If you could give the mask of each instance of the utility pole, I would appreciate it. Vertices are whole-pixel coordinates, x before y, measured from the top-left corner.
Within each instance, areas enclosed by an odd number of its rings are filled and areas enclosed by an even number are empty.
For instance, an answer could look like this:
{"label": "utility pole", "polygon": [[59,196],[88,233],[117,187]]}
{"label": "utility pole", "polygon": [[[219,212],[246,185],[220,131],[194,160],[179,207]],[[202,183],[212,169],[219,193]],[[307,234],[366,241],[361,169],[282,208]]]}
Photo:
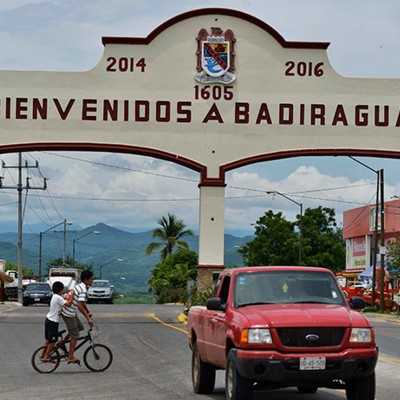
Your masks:
{"label": "utility pole", "polygon": [[373,243],[374,241],[373,248],[373,261],[372,282],[373,282],[372,287],[372,296],[371,303],[373,307],[375,305],[376,291],[376,267],[377,261],[378,239],[378,214],[379,204],[380,198],[379,200],[380,182],[380,172],[378,171],[377,179],[376,200],[375,211],[374,234]]}
{"label": "utility pole", "polygon": [[384,198],[384,170],[380,168],[380,188],[381,210],[380,209],[381,220],[380,255],[381,255],[380,262],[380,299],[379,303],[380,307],[380,311],[383,312],[384,310],[384,292],[385,270],[385,216],[384,205],[385,207]]}
{"label": "utility pole", "polygon": [[[72,222],[68,221],[65,218],[64,221],[62,223],[64,226],[62,231],[53,231],[56,232],[62,232],[63,234],[63,246],[62,263],[64,267],[66,264],[66,238],[67,234],[66,225],[72,225]],[[59,224],[56,226],[60,225],[62,224]],[[75,232],[77,231],[72,231]],[[70,230],[69,232],[71,232]]]}
{"label": "utility pole", "polygon": [[68,220],[64,219],[64,238],[63,253],[63,257],[62,262],[63,260],[63,265],[65,265],[66,255],[66,229],[67,221]]}
{"label": "utility pole", "polygon": [[[375,212],[375,222],[373,242],[373,258],[372,287],[372,298],[371,303],[374,307],[376,296],[376,289],[379,287],[376,284],[376,270],[378,247],[378,217],[379,203],[381,207],[380,212],[381,219],[384,212],[384,206],[383,183],[383,169],[379,170],[376,170],[352,156],[348,156],[349,158],[375,173],[377,176],[376,201]],[[381,196],[379,200],[380,187],[382,188]],[[381,241],[382,239],[382,229],[381,231]],[[383,229],[383,238],[384,236],[384,227]],[[379,180],[382,179],[382,182]]]}
{"label": "utility pole", "polygon": [[[66,225],[66,224],[71,225],[72,223],[73,222],[69,222],[64,219],[64,221],[57,224],[46,230],[42,232],[40,232],[40,234],[39,239],[40,237],[39,244],[39,274],[40,280],[42,277],[42,243],[43,235],[53,229],[59,226],[60,225],[64,224],[64,229]],[[64,240],[64,255],[65,253],[65,244],[66,242]],[[64,264],[64,260],[63,258],[63,262]],[[56,232],[58,231],[53,231]]]}
{"label": "utility pole", "polygon": [[37,160],[35,165],[28,165],[27,160],[23,166],[22,163],[22,154],[20,151],[18,154],[18,166],[6,166],[4,162],[2,162],[3,169],[18,169],[18,184],[15,186],[4,186],[2,181],[4,177],[0,177],[0,189],[16,189],[18,192],[18,302],[22,304],[22,243],[22,232],[23,223],[22,214],[22,191],[31,189],[46,190],[47,188],[47,180],[48,179],[44,178],[44,183],[43,187],[33,187],[29,185],[29,178],[26,179],[26,186],[22,185],[22,169],[38,168],[39,166]]}

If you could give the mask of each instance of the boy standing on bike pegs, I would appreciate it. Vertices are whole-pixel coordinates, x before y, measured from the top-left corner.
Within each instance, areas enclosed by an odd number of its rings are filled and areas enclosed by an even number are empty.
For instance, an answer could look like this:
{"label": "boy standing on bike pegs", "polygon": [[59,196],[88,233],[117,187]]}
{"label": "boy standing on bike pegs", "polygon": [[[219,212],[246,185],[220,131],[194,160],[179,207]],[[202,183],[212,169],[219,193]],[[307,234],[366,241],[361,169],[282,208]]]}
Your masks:
{"label": "boy standing on bike pegs", "polygon": [[81,363],[78,359],[74,357],[74,353],[77,342],[80,335],[79,332],[84,329],[84,327],[77,314],[76,309],[78,308],[82,315],[84,315],[89,325],[93,325],[92,314],[88,309],[86,303],[87,287],[92,285],[93,281],[93,272],[86,270],[81,272],[81,282],[74,287],[74,293],[71,306],[62,308],[61,315],[65,323],[68,330],[68,334],[71,338],[69,351],[67,361],[68,364],[75,363]]}
{"label": "boy standing on bike pegs", "polygon": [[51,299],[50,306],[50,310],[46,316],[45,323],[45,345],[47,346],[46,350],[43,355],[42,360],[46,362],[50,361],[50,354],[53,349],[57,339],[58,330],[59,326],[59,315],[63,306],[71,306],[73,298],[73,289],[68,293],[65,299],[62,296],[64,289],[64,284],[59,281],[55,281],[52,287],[53,295]]}

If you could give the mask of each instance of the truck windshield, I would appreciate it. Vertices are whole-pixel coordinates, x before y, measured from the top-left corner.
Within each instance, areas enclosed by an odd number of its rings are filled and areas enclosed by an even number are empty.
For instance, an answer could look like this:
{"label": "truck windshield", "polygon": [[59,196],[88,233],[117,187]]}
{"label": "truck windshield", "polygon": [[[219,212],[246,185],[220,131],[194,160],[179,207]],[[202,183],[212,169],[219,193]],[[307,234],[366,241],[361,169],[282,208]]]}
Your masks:
{"label": "truck windshield", "polygon": [[235,281],[234,306],[238,307],[255,304],[288,303],[309,303],[336,304],[345,305],[345,300],[335,279],[331,274],[323,272],[307,271],[260,271],[260,272],[237,274]]}

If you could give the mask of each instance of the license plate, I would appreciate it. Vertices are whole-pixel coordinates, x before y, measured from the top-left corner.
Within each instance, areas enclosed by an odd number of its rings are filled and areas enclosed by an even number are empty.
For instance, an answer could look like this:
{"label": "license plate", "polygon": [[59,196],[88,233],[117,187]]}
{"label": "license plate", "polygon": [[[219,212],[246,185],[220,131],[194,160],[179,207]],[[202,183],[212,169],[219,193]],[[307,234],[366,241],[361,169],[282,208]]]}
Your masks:
{"label": "license plate", "polygon": [[40,300],[40,298],[35,298],[34,300],[35,302],[39,302]]}
{"label": "license plate", "polygon": [[301,357],[300,360],[300,365],[299,369],[302,370],[324,370],[326,366],[326,358],[324,357]]}

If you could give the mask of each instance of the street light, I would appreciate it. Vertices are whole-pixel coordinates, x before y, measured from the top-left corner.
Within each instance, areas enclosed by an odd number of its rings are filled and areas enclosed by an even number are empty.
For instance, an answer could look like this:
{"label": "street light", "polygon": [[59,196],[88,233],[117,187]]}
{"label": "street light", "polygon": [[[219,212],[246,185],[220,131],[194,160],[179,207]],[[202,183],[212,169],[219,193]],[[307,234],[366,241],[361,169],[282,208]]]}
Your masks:
{"label": "street light", "polygon": [[[379,197],[379,193],[381,194],[380,199],[381,207],[380,211],[381,217],[381,247],[383,248],[385,244],[384,221],[384,169],[376,170],[352,156],[348,156],[349,158],[377,174],[377,179],[376,199],[375,214],[374,249],[373,263],[372,286],[372,295],[371,302],[373,307],[375,305],[376,289],[375,287],[376,283],[376,271],[377,257],[378,235],[378,219]],[[384,284],[384,255],[381,251],[381,271],[380,294],[380,308],[383,312],[384,304],[384,296],[383,292]]]}
{"label": "street light", "polygon": [[100,234],[100,232],[98,231],[91,231],[75,239],[73,239],[73,257],[72,255],[73,261],[75,261],[75,246],[77,241],[91,234]]}
{"label": "street light", "polygon": [[[41,280],[42,276],[42,235],[57,227],[63,224],[64,224],[64,237],[65,235],[66,225],[72,225],[72,222],[68,222],[68,221],[64,219],[65,220],[61,222],[42,232],[40,232],[40,236],[39,255],[39,268],[38,272],[40,280]],[[65,252],[65,247],[64,249],[64,254]]]}
{"label": "street light", "polygon": [[100,275],[99,279],[102,279],[102,269],[103,267],[112,263],[115,261],[121,262],[124,260],[120,258],[115,258],[117,259],[114,259],[106,263],[101,265],[100,268]]}
{"label": "street light", "polygon": [[302,245],[302,221],[303,207],[302,203],[300,203],[287,196],[280,192],[276,191],[268,191],[265,193],[275,195],[275,194],[279,195],[296,204],[300,207],[300,211],[299,228],[299,254],[298,263],[299,267],[301,265]]}

